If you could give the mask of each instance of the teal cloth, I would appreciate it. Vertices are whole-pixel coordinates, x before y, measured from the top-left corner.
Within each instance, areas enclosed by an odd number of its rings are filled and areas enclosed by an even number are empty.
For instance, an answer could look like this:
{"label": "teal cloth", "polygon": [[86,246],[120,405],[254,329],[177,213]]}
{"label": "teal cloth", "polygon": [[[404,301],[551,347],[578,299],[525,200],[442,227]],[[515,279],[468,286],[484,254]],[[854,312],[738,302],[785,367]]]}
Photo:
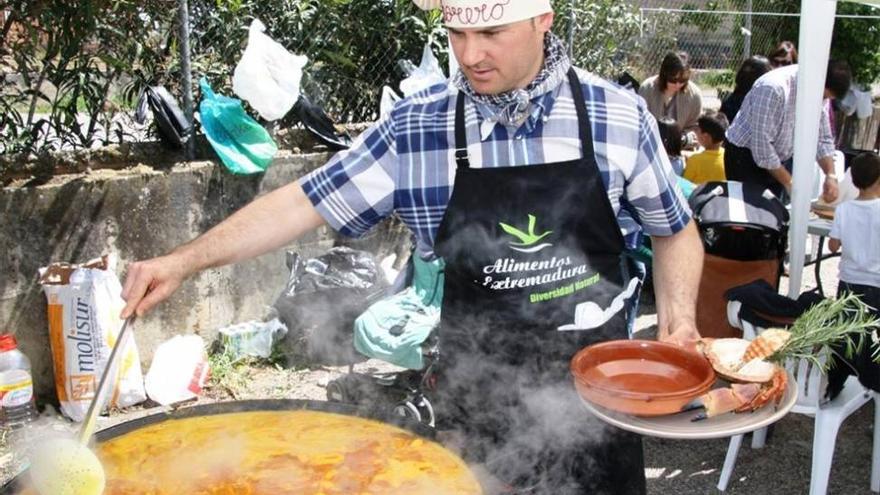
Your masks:
{"label": "teal cloth", "polygon": [[354,345],[357,351],[369,357],[379,359],[401,367],[418,370],[424,367],[421,345],[439,323],[440,313],[438,308],[423,304],[423,296],[411,287],[399,293],[375,303],[356,319],[354,326]]}
{"label": "teal cloth", "polygon": [[235,174],[250,174],[264,172],[277,152],[277,147],[268,132],[256,121],[245,113],[240,100],[214,93],[205,77],[200,79],[202,98],[199,107],[200,120],[204,132],[209,142],[226,167]]}
{"label": "teal cloth", "polygon": [[410,260],[413,266],[413,275],[411,287],[373,304],[354,322],[354,344],[357,351],[367,356],[385,361],[406,368],[418,370],[424,367],[421,345],[439,324],[444,279],[443,274],[444,263],[441,259],[427,261],[414,254]]}
{"label": "teal cloth", "polygon": [[684,195],[685,199],[689,198],[697,186],[692,182],[684,178],[679,176],[677,179],[678,184],[682,191]]}
{"label": "teal cloth", "polygon": [[422,259],[414,253],[411,258],[413,263],[413,277],[412,286],[421,298],[424,305],[439,308],[442,301],[443,293],[444,275],[443,277],[444,260],[438,259],[431,261],[426,261]]}

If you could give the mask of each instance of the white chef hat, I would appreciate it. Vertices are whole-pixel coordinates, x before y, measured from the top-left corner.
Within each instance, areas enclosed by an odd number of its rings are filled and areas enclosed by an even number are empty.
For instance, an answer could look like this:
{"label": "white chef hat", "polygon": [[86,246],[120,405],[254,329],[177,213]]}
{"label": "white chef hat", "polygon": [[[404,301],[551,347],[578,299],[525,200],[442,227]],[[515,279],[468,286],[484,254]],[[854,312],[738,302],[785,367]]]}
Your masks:
{"label": "white chef hat", "polygon": [[532,18],[548,12],[552,12],[551,0],[413,0],[416,5],[425,10],[440,8],[443,12],[444,23],[447,27],[458,28],[482,28],[506,24]]}

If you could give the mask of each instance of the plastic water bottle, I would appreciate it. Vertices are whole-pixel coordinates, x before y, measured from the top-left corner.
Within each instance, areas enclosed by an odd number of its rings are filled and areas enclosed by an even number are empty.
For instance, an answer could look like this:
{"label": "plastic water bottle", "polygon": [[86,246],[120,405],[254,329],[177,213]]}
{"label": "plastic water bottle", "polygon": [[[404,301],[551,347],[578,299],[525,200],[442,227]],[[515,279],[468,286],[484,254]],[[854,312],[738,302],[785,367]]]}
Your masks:
{"label": "plastic water bottle", "polygon": [[4,428],[14,430],[24,426],[36,418],[36,413],[30,360],[17,347],[17,342],[13,334],[1,334],[0,339],[0,423]]}

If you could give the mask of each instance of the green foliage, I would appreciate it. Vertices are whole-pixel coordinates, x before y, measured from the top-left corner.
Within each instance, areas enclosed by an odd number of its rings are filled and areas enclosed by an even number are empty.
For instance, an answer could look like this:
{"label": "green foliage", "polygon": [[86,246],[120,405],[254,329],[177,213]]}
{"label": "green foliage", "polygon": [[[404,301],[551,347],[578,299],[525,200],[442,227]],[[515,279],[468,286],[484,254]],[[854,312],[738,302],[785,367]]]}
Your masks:
{"label": "green foliage", "polygon": [[122,102],[130,104],[136,96],[136,90],[147,76],[149,55],[161,51],[149,33],[174,11],[174,2],[169,0],[68,2],[64,1],[11,0],[0,3],[0,11],[6,10],[8,14],[0,39],[0,54],[6,53],[2,65],[4,71],[14,74],[18,78],[5,78],[0,105],[0,153],[37,152],[60,147],[85,148],[125,139],[123,128],[112,119],[119,110],[110,89],[123,87]]}
{"label": "green foliage", "polygon": [[[880,324],[880,319],[873,315],[871,307],[864,303],[858,296],[851,293],[844,293],[841,297],[820,302],[799,317],[790,328],[791,336],[784,346],[771,356],[770,360],[782,364],[788,359],[805,359],[824,370],[833,362],[832,356],[836,349],[842,349],[844,357],[851,358],[871,340],[871,336]],[[875,350],[874,359],[880,362],[880,357]]]}
{"label": "green foliage", "polygon": [[714,70],[705,72],[700,74],[696,82],[701,87],[708,87],[725,90],[732,90],[735,82],[735,72],[728,69],[723,69],[719,70]]}
{"label": "green foliage", "polygon": [[[789,40],[797,44],[798,36],[799,16],[762,16],[753,18],[754,23],[760,22],[761,36],[752,36],[751,41],[751,53],[765,55],[769,53],[783,40]],[[784,0],[753,0],[752,4],[753,10],[762,12],[799,13],[800,9],[800,1]],[[745,38],[739,27],[744,25],[744,15],[739,15],[734,23],[731,34],[734,41],[733,53],[742,53]],[[748,0],[729,0],[731,4],[731,10],[747,10]],[[731,69],[737,71],[742,61],[735,57],[732,61]]]}
{"label": "green foliage", "polygon": [[[856,19],[838,18],[835,24],[830,56],[834,59],[845,60],[851,65],[855,81],[863,85],[867,86],[880,80],[880,20],[874,19]],[[879,10],[868,6],[842,2],[838,4],[838,14],[877,16]]]}
{"label": "green foliage", "polygon": [[[10,76],[0,78],[0,154],[95,147],[130,139],[118,118],[130,111],[145,85],[163,84],[182,100],[178,4],[177,0],[85,0],[77,2],[62,0],[0,0],[0,10],[10,13],[0,27],[0,71]],[[231,75],[247,42],[247,26],[257,17],[268,27],[268,34],[292,52],[308,56],[309,62],[304,71],[303,92],[323,106],[337,122],[367,122],[375,119],[382,85],[397,87],[403,75],[396,63],[404,58],[419,64],[425,39],[429,39],[443,67],[448,59],[446,30],[442,27],[439,11],[422,12],[409,0],[189,0],[193,86],[198,101],[197,80],[206,75],[217,91],[230,95]],[[566,41],[572,33],[574,63],[602,75],[613,77],[632,66],[642,28],[636,7],[616,0],[556,0],[556,32]],[[573,25],[569,19],[569,12],[576,16]]]}
{"label": "green foliage", "polygon": [[231,2],[212,0],[198,0],[192,3],[194,26],[192,50],[196,55],[193,61],[194,70],[200,75],[206,75],[218,91],[227,93],[231,82],[231,74],[247,40],[247,28],[254,17],[263,21],[270,36],[293,52],[307,56],[309,60],[304,76],[304,93],[321,103],[339,122],[367,122],[377,118],[377,105],[383,84],[396,88],[403,75],[395,67],[396,60],[409,59],[417,65],[420,61],[424,40],[431,36],[435,53],[445,56],[446,34],[440,23],[439,13],[423,13],[409,0],[286,0],[275,2],[252,0],[238,0]]}
{"label": "green foliage", "polygon": [[[880,19],[841,18],[837,17],[835,24],[831,47],[831,58],[846,61],[852,66],[855,81],[867,86],[880,80],[880,24]],[[764,20],[763,30],[768,34],[762,38],[763,43],[756,44],[753,38],[752,53],[768,54],[780,40],[790,40],[797,43],[799,39],[799,17],[773,17]],[[877,16],[880,11],[872,7],[849,2],[838,2],[837,15]],[[760,8],[766,11],[790,13],[798,13],[800,2],[793,2],[789,0],[760,0]],[[732,0],[740,8],[745,5],[746,0]],[[736,49],[741,50],[741,36],[734,34],[739,43]],[[756,9],[759,2],[755,2]]]}
{"label": "green foliage", "polygon": [[[89,0],[80,2],[25,0],[0,0],[0,10],[10,12],[0,38],[1,70],[17,77],[2,79],[0,106],[0,154],[45,151],[61,148],[85,148],[126,140],[122,126],[115,119],[123,109],[130,109],[145,85],[164,84],[172,94],[182,95],[179,50],[178,2],[174,0]],[[322,104],[340,121],[373,121],[382,85],[396,86],[402,77],[394,62],[405,57],[419,63],[424,40],[432,35],[435,52],[445,58],[446,38],[437,12],[424,14],[409,0],[283,0],[271,3],[252,0],[190,0],[191,46],[194,91],[199,76],[206,75],[217,90],[230,95],[231,75],[246,44],[248,24],[257,17],[267,25],[269,34],[292,52],[307,55],[310,61],[304,76],[304,91]]]}
{"label": "green foliage", "polygon": [[[702,12],[688,12],[680,15],[679,22],[681,25],[694,26],[703,32],[715,32],[721,25],[724,18],[720,15]],[[688,3],[681,7],[682,10],[693,10],[714,11],[721,10],[718,2],[710,1],[702,5],[696,5]]]}
{"label": "green foliage", "polygon": [[634,64],[639,45],[641,23],[637,7],[629,3],[616,0],[554,0],[554,7],[556,13],[554,31],[567,43],[571,26],[570,15],[574,14],[574,29],[572,33],[572,47],[573,61],[576,65],[605,77],[614,78]]}

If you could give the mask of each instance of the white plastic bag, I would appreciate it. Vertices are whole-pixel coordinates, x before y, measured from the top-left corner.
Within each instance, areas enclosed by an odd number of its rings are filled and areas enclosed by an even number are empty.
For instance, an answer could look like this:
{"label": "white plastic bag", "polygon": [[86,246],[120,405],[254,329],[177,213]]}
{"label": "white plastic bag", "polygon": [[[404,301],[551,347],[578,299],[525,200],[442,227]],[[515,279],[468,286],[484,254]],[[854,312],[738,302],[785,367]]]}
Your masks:
{"label": "white plastic bag", "polygon": [[401,96],[396,93],[393,89],[388,86],[383,86],[380,101],[380,117],[384,118],[390,113],[395,103],[401,99]]}
{"label": "white plastic bag", "polygon": [[870,91],[863,91],[858,85],[853,84],[843,99],[840,100],[839,103],[846,116],[856,115],[858,119],[865,119],[873,115],[873,99]]}
{"label": "white plastic bag", "polygon": [[429,42],[424,47],[421,63],[413,72],[410,76],[401,81],[400,88],[405,98],[431,86],[435,84],[446,82],[446,77],[440,68],[439,63],[432,51]]}
{"label": "white plastic bag", "polygon": [[149,370],[145,379],[146,392],[150,399],[162,405],[167,405],[191,399],[199,395],[209,375],[209,365],[203,339],[197,335],[178,335],[160,344],[156,350]]}
{"label": "white plastic bag", "polygon": [[[48,302],[49,337],[52,352],[56,389],[62,412],[71,419],[78,422],[84,419],[122,325],[119,315],[124,305],[121,295],[122,287],[115,273],[116,257],[110,254],[82,265],[55,263],[40,269],[40,281]],[[126,407],[142,402],[146,398],[138,351],[134,339],[129,337],[122,350],[122,359],[117,365],[114,389],[103,406]]]}
{"label": "white plastic bag", "polygon": [[254,19],[249,30],[248,44],[233,74],[233,91],[240,98],[248,102],[265,119],[271,121],[282,118],[293,106],[299,97],[302,70],[307,62],[307,57],[292,54],[264,33],[266,27],[258,19]]}

